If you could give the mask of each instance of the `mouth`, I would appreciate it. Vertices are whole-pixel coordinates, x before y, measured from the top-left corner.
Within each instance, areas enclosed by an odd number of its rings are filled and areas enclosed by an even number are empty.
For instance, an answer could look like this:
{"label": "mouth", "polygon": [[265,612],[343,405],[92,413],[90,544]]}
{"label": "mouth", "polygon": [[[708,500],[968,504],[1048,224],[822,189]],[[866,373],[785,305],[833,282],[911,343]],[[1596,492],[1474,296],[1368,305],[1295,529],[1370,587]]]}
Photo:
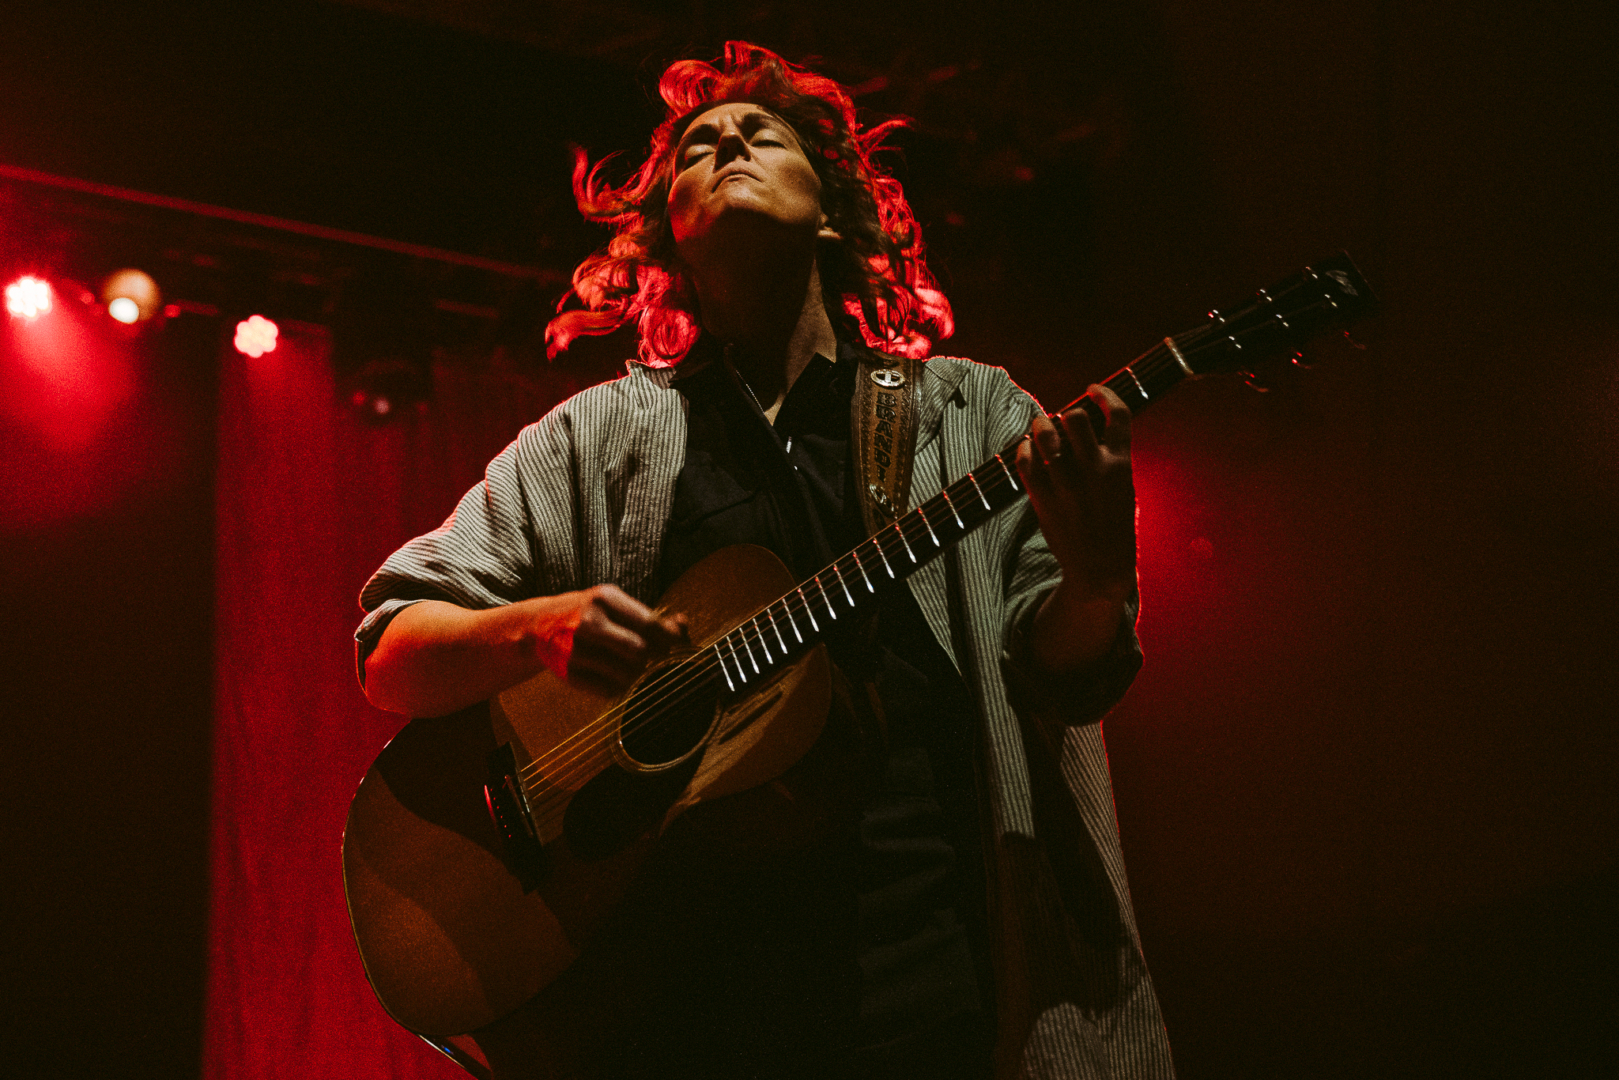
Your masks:
{"label": "mouth", "polygon": [[716,190],[730,181],[744,179],[756,181],[760,178],[745,170],[738,169],[724,173],[717,178],[712,186],[711,190]]}

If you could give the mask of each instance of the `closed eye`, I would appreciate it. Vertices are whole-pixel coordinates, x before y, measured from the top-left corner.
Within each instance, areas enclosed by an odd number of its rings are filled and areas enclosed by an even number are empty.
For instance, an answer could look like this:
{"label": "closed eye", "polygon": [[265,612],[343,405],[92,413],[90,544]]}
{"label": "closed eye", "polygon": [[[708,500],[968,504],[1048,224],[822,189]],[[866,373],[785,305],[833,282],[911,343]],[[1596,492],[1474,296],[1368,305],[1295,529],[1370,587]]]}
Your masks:
{"label": "closed eye", "polygon": [[[682,171],[713,153],[720,137],[716,128],[706,124],[687,132],[687,142],[679,151],[677,160]],[[743,130],[750,146],[784,148],[789,144],[775,126],[772,119],[762,114],[753,114],[743,119]]]}
{"label": "closed eye", "polygon": [[[708,142],[698,142],[690,144],[682,150],[681,161],[681,167],[686,168],[700,160],[714,151],[714,145]],[[750,145],[782,148],[787,144],[774,135],[760,135],[750,139]]]}

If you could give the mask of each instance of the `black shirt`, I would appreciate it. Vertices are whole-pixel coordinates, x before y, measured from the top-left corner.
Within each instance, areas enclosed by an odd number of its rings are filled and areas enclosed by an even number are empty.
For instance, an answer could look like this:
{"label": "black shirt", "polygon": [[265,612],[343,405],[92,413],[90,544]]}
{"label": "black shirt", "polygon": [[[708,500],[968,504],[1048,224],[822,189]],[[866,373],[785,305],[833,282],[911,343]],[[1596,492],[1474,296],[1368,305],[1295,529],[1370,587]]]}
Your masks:
{"label": "black shirt", "polygon": [[[645,976],[648,1003],[630,1011],[618,1076],[706,1076],[988,1077],[991,991],[984,944],[984,886],[973,773],[971,697],[906,587],[885,594],[874,627],[842,627],[828,642],[845,691],[821,741],[847,751],[835,765],[847,782],[844,812],[813,844],[786,852],[724,857],[675,841],[647,874],[659,899],[639,901],[652,923]],[[741,381],[718,359],[688,358],[694,370],[672,382],[688,401],[688,437],[660,563],[665,587],[699,559],[728,544],[753,543],[772,549],[801,581],[865,538],[850,459],[850,404],[861,351],[844,344],[836,364],[818,355],[794,383],[772,428]],[[866,701],[866,684],[876,689],[877,704]]]}

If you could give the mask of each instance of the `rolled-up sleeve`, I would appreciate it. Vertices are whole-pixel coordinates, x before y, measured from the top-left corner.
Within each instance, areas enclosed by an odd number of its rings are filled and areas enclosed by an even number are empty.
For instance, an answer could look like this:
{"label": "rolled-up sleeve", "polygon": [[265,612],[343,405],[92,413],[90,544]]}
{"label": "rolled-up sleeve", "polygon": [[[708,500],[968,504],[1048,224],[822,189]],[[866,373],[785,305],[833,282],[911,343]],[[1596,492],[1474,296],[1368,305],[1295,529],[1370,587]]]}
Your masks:
{"label": "rolled-up sleeve", "polygon": [[[539,569],[531,501],[536,495],[529,480],[536,466],[554,465],[561,449],[552,426],[544,421],[529,428],[489,463],[484,479],[462,498],[448,519],[438,529],[413,539],[392,554],[365,584],[359,599],[365,615],[355,633],[357,670],[362,686],[365,680],[365,662],[388,625],[401,610],[424,600],[440,600],[471,609],[484,609],[539,595],[541,574]],[[544,485],[548,499],[568,498],[569,484]],[[553,507],[547,516],[568,515],[568,507]]]}
{"label": "rolled-up sleeve", "polygon": [[[1032,504],[1025,500],[995,523],[1003,531],[1000,550],[1005,553],[1002,571],[1005,592],[1002,667],[1010,698],[1019,710],[1069,726],[1096,723],[1123,697],[1144,663],[1136,628],[1140,594],[1134,591],[1126,602],[1117,633],[1106,654],[1084,669],[1058,678],[1036,666],[1030,646],[1032,623],[1047,595],[1061,581],[1061,568],[1046,542]],[[1024,432],[1041,406],[1007,377],[1002,401],[992,411],[986,434],[986,455],[997,453]]]}

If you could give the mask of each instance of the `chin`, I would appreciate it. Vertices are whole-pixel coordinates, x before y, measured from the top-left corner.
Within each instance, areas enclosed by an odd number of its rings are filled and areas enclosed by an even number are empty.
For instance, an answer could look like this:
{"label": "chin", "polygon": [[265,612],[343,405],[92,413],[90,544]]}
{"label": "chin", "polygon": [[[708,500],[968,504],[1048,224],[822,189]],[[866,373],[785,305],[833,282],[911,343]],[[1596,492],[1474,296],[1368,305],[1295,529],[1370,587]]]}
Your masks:
{"label": "chin", "polygon": [[713,215],[683,236],[676,234],[677,249],[714,249],[715,245],[726,245],[742,242],[790,243],[797,238],[811,239],[819,233],[819,212],[812,218],[801,219],[781,214],[779,210],[760,199],[749,197],[725,202]]}

